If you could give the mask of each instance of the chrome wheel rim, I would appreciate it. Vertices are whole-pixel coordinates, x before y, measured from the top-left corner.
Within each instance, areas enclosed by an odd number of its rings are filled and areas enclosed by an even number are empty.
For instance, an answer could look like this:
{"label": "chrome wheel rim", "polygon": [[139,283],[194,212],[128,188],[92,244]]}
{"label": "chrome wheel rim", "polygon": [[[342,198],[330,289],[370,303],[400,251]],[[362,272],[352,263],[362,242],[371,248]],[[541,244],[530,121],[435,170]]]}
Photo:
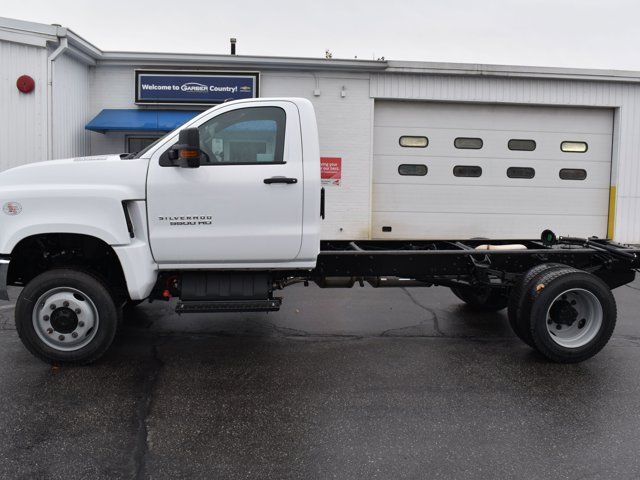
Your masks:
{"label": "chrome wheel rim", "polygon": [[587,290],[578,288],[565,291],[556,297],[547,310],[546,321],[546,328],[552,341],[563,347],[573,349],[582,347],[590,343],[597,335],[603,325],[603,309],[600,301],[593,293]]}
{"label": "chrome wheel rim", "polygon": [[69,287],[60,287],[49,290],[39,297],[35,305],[32,316],[33,327],[38,337],[49,347],[59,351],[69,352],[78,350],[89,344],[94,338],[97,333],[99,322],[99,317],[97,309],[93,301],[84,293],[77,289]]}

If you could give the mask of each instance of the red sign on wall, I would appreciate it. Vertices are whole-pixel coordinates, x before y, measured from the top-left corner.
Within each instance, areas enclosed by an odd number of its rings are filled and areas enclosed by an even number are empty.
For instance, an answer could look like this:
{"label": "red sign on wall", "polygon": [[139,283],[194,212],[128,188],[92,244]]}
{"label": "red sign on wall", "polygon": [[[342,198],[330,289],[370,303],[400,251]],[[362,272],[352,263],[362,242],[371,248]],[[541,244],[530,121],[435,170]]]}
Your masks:
{"label": "red sign on wall", "polygon": [[341,182],[342,160],[340,157],[321,157],[321,181],[322,185],[330,185],[339,186]]}

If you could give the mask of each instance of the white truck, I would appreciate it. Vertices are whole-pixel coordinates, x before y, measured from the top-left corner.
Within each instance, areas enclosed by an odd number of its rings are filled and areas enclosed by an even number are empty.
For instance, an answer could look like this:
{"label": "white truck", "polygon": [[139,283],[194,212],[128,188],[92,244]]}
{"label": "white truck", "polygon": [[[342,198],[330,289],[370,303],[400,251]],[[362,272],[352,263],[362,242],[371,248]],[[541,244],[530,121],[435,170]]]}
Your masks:
{"label": "white truck", "polygon": [[99,358],[111,346],[121,319],[124,304],[178,298],[178,313],[201,312],[275,311],[282,301],[273,292],[297,282],[314,282],[321,287],[349,287],[366,282],[374,287],[447,286],[473,309],[497,311],[508,307],[508,318],[517,336],[553,362],[578,362],[593,356],[608,342],[616,323],[616,307],[611,289],[632,281],[640,264],[637,250],[605,240],[556,237],[546,230],[540,240],[452,240],[320,241],[320,229],[324,211],[324,191],[321,187],[318,135],[313,105],[305,98],[272,99],[265,98],[230,102],[211,108],[137,154],[77,158],[29,164],[0,173],[0,298],[8,300],[7,285],[23,286],[15,307],[16,329],[26,348],[45,362],[87,364]]}

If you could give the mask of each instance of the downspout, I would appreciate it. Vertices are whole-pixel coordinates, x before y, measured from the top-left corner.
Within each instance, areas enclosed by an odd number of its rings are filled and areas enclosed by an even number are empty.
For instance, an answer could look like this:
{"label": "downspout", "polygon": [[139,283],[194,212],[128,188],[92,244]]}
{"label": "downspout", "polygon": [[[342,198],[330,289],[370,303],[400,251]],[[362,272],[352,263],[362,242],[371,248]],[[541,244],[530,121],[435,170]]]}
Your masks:
{"label": "downspout", "polygon": [[47,156],[49,160],[53,158],[53,73],[54,61],[69,48],[68,45],[68,39],[65,37],[61,37],[59,45],[48,57],[47,70],[47,112],[48,116],[47,127]]}

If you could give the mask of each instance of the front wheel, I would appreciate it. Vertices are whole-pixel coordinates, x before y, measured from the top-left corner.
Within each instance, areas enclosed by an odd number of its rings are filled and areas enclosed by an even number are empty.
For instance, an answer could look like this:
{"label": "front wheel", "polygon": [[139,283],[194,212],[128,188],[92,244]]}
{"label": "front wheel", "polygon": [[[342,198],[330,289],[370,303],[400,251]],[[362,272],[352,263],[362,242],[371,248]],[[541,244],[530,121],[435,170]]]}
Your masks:
{"label": "front wheel", "polygon": [[16,303],[15,314],[16,329],[24,345],[32,354],[49,363],[70,364],[85,364],[93,362],[102,356],[112,343],[116,333],[119,319],[119,311],[110,292],[103,282],[89,273],[70,269],[57,269],[40,274],[28,283],[21,293]]}

